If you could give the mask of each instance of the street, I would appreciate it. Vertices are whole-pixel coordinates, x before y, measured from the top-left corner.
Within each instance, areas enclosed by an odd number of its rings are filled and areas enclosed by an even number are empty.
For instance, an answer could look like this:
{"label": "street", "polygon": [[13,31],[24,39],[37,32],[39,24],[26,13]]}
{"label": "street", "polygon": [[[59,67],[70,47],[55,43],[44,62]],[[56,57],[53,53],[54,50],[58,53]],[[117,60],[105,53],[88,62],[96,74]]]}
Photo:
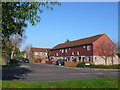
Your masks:
{"label": "street", "polygon": [[11,80],[28,81],[52,81],[69,80],[85,79],[92,78],[96,78],[113,77],[118,77],[118,71],[120,70],[116,69],[99,69],[87,68],[83,68],[69,67],[53,65],[44,64],[36,63],[24,63],[19,66],[17,67],[6,67],[2,68],[2,80]]}

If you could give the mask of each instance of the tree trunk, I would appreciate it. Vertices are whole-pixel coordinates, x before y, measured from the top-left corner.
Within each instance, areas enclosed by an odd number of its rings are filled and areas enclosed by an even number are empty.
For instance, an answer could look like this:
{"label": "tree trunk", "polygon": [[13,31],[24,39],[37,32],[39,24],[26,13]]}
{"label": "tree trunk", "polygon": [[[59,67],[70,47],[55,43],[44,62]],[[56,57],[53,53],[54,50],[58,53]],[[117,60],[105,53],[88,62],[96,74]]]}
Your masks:
{"label": "tree trunk", "polygon": [[105,59],[105,65],[107,65],[107,59]]}
{"label": "tree trunk", "polygon": [[10,58],[12,59],[14,55],[15,47],[14,47],[11,53],[11,57]]}
{"label": "tree trunk", "polygon": [[13,58],[14,52],[13,50],[11,54],[11,60]]}

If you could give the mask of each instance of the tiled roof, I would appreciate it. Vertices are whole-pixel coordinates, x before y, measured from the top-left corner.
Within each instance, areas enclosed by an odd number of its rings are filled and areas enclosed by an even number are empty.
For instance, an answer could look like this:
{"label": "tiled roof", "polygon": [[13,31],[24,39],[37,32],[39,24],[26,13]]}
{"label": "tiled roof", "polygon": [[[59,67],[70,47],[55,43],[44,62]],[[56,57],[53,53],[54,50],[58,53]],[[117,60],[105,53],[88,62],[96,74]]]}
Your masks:
{"label": "tiled roof", "polygon": [[88,44],[92,44],[94,42],[103,35],[106,35],[104,34],[99,34],[101,35],[97,35],[85,38],[73,41],[67,42],[68,43],[63,43],[59,44],[52,48],[53,49],[58,49],[63,48],[76,46],[81,45]]}
{"label": "tiled roof", "polygon": [[43,52],[48,52],[46,51],[51,49],[49,48],[38,48],[32,47],[30,51]]}

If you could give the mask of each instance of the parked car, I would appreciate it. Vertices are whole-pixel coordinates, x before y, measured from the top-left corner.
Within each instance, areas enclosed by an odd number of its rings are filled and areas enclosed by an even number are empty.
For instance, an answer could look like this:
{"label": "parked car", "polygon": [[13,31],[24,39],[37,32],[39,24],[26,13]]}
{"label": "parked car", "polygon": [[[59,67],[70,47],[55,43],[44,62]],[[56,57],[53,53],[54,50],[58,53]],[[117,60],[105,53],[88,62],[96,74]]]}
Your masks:
{"label": "parked car", "polygon": [[23,59],[19,59],[19,62],[22,63],[23,61]]}
{"label": "parked car", "polygon": [[66,60],[63,59],[59,59],[56,61],[56,65],[64,65],[64,61]]}
{"label": "parked car", "polygon": [[25,58],[24,61],[25,63],[29,63],[29,59],[27,58]]}

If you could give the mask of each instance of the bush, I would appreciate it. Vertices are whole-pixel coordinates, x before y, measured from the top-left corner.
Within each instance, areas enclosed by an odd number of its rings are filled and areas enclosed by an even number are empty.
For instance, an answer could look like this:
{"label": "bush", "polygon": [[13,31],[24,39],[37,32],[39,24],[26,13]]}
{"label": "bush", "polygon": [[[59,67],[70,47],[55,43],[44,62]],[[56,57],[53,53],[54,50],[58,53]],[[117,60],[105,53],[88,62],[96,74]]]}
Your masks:
{"label": "bush", "polygon": [[25,59],[23,57],[19,56],[14,56],[16,57],[12,57],[14,58],[12,59],[10,64],[17,64],[18,63],[20,59]]}
{"label": "bush", "polygon": [[85,65],[85,62],[83,62],[79,63],[76,67],[91,67],[96,66],[90,63],[90,65]]}
{"label": "bush", "polygon": [[120,64],[118,65],[96,65],[92,64],[88,65],[85,65],[85,62],[83,62],[79,63],[76,67],[89,68],[97,68],[110,69],[120,69]]}

